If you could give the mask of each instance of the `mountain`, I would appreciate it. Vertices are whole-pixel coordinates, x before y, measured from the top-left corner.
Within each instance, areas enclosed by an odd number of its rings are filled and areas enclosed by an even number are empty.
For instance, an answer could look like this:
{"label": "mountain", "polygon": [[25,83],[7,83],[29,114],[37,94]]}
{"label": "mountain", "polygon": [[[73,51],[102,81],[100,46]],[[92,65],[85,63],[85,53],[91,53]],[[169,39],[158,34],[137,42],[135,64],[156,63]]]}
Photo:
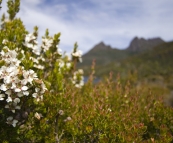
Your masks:
{"label": "mountain", "polygon": [[135,70],[138,74],[139,78],[143,79],[143,78],[147,79],[149,77],[158,75],[163,77],[167,78],[173,82],[172,78],[173,76],[173,42],[166,42],[154,47],[150,50],[147,50],[141,53],[133,55],[121,60],[118,62],[119,64],[115,61],[112,62],[104,66],[97,67],[96,72],[97,70],[97,75],[100,76],[107,75],[111,71],[116,74],[120,73],[124,75],[127,75],[129,71],[132,72],[132,71],[135,72]]}
{"label": "mountain", "polygon": [[165,42],[160,38],[154,38],[146,40],[147,39],[135,37],[131,42],[129,46],[124,50],[120,50],[117,48],[112,48],[111,46],[103,44],[105,43],[103,42],[101,42],[96,45],[87,53],[83,55],[83,63],[79,65],[79,67],[84,68],[88,68],[88,66],[91,66],[93,60],[97,61],[96,62],[96,66],[100,66],[108,64],[114,61],[116,61],[117,62],[126,58],[133,55],[138,54],[145,51],[146,50],[152,49],[153,47]]}
{"label": "mountain", "polygon": [[160,38],[154,38],[146,40],[147,39],[135,37],[131,42],[129,46],[126,50],[134,52],[141,52],[152,48],[162,43],[164,43],[164,41]]}
{"label": "mountain", "polygon": [[125,52],[122,50],[121,50],[114,48],[110,47],[112,46],[106,45],[102,42],[99,43],[92,48],[89,52],[83,55],[83,61],[82,66],[90,66],[93,60],[95,60],[97,65],[104,65],[109,63],[113,61],[114,60],[118,60],[122,58],[126,57],[126,53],[127,53],[129,52]]}

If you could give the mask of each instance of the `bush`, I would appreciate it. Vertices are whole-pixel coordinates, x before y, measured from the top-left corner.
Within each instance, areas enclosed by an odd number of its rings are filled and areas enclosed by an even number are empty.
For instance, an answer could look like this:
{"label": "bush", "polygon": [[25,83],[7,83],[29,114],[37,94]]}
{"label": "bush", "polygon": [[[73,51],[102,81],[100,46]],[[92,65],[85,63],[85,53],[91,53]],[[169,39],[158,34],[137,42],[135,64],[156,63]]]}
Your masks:
{"label": "bush", "polygon": [[76,63],[81,61],[82,52],[78,50],[76,43],[70,57],[62,52],[58,45],[59,43],[60,33],[54,35],[53,37],[49,36],[49,32],[47,29],[42,39],[42,44],[39,48],[37,41],[38,31],[38,27],[35,27],[33,33],[28,33],[20,19],[15,17],[19,10],[20,0],[8,0],[8,19],[4,14],[2,17],[2,23],[0,33],[0,53],[1,57],[0,66],[0,139],[1,143],[9,143],[13,142],[22,143],[50,143],[55,142],[59,143],[78,142],[90,143],[121,142],[123,143],[130,142],[136,143],[141,142],[172,142],[173,129],[172,122],[173,113],[172,108],[165,106],[161,95],[150,92],[146,87],[138,89],[132,84],[133,80],[129,81],[122,81],[119,76],[115,80],[110,77],[99,83],[93,85],[94,75],[94,66],[92,66],[92,72],[89,79],[84,86],[83,77],[83,69],[76,69]]}

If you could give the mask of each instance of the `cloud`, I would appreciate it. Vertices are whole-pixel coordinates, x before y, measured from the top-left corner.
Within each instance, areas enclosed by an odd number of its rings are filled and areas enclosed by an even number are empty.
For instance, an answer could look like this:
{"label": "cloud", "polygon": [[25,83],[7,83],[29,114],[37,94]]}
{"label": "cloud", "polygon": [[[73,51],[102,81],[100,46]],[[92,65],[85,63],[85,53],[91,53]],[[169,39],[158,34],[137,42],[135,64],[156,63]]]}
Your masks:
{"label": "cloud", "polygon": [[137,36],[147,38],[157,37],[159,36],[165,40],[168,41],[172,40],[172,35],[173,31],[172,27],[173,19],[173,10],[171,6],[173,5],[173,1],[171,0],[130,0],[75,0],[21,0],[21,10],[18,15],[23,20],[26,27],[31,33],[35,25],[39,26],[39,33],[40,37],[43,35],[46,28],[49,28],[51,36],[52,35],[59,32],[62,32],[60,46],[64,50],[71,51],[75,42],[78,42],[79,48],[85,52],[89,51],[94,45],[103,40],[107,44],[113,46],[111,47],[125,48],[128,46],[133,37]]}

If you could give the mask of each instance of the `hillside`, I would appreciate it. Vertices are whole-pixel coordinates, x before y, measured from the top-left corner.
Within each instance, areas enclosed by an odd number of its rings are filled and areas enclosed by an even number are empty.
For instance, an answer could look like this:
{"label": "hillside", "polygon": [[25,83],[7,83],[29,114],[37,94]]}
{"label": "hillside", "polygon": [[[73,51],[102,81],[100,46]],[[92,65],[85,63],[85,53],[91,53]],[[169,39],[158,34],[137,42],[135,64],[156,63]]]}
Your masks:
{"label": "hillside", "polygon": [[142,53],[127,57],[127,58],[117,62],[118,61],[116,61],[104,66],[98,66],[97,74],[100,76],[107,74],[111,71],[116,72],[114,73],[122,72],[124,73],[130,71],[137,71],[138,73],[141,77],[145,77],[151,75],[157,74],[165,76],[172,75],[173,73],[173,42],[167,42],[169,43],[164,43],[157,46],[153,48]]}
{"label": "hillside", "polygon": [[96,60],[97,65],[104,65],[109,63],[113,61],[114,60],[119,60],[127,57],[129,53],[129,51],[121,50],[120,50],[116,48],[112,48],[111,46],[107,45],[106,45],[102,42],[100,42],[100,43],[94,46],[89,52],[84,55],[83,56],[83,61],[82,66],[90,66],[93,60]]}
{"label": "hillside", "polygon": [[139,53],[144,51],[147,50],[148,50],[162,43],[164,43],[164,41],[160,38],[154,38],[146,40],[147,39],[135,37],[131,42],[129,46],[126,50]]}
{"label": "hillside", "polygon": [[159,45],[160,44],[165,42],[160,38],[156,38],[145,40],[147,39],[135,37],[131,42],[128,47],[124,50],[120,50],[117,48],[112,48],[111,46],[107,45],[106,45],[102,42],[101,42],[93,47],[89,52],[83,55],[83,63],[78,67],[87,68],[91,65],[92,61],[94,60],[96,61],[96,65],[99,66],[101,65],[102,66],[110,63],[114,61],[116,61],[116,62],[127,58],[128,57],[144,52],[151,49],[155,46]]}

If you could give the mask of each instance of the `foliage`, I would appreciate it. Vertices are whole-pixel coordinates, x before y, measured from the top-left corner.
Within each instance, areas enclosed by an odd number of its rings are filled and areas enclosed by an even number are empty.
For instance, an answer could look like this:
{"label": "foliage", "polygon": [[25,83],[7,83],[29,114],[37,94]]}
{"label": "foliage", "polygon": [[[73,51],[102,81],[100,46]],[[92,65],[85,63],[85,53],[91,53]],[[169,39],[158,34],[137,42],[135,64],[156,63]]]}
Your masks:
{"label": "foliage", "polygon": [[130,142],[173,142],[173,112],[172,108],[164,105],[162,93],[156,92],[151,92],[148,87],[136,88],[134,83],[135,75],[127,80],[118,75],[115,81],[111,75],[103,81],[93,85],[95,71],[93,62],[89,79],[84,86],[83,77],[83,69],[76,69],[76,64],[81,61],[82,52],[77,47],[76,42],[70,58],[67,54],[63,54],[58,45],[60,41],[60,33],[54,35],[53,37],[49,36],[49,32],[47,29],[42,39],[42,43],[40,47],[37,42],[38,30],[36,26],[33,33],[28,33],[20,19],[16,18],[16,14],[19,10],[20,1],[16,0],[8,0],[8,13],[9,15],[8,20],[4,14],[2,17],[2,23],[0,31],[0,56],[1,54],[0,68],[0,142],[5,143],[44,143],[53,143],[51,142],[64,143],[72,142],[76,143],[81,142],[87,143],[88,142],[94,143],[117,142],[123,143]]}

